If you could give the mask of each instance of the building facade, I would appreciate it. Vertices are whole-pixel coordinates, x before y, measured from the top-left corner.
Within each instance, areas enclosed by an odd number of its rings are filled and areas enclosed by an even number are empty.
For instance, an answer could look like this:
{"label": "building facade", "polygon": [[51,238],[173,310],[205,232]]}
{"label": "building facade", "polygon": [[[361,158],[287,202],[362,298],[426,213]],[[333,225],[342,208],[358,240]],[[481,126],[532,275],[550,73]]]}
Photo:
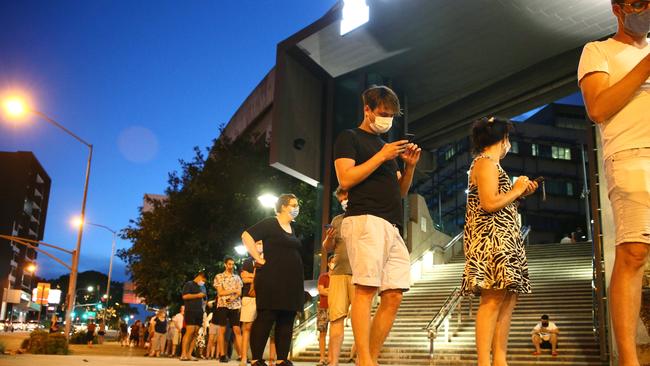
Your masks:
{"label": "building facade", "polygon": [[[588,120],[583,106],[549,104],[521,123],[515,122],[515,129],[510,137],[512,147],[510,152],[502,161],[501,165],[513,180],[518,176],[525,175],[532,179],[544,176],[545,201],[541,186],[537,193],[520,202],[520,212],[523,225],[531,225],[530,241],[535,243],[558,242],[566,234],[572,233],[579,227],[586,233],[588,217],[585,213],[588,206],[588,195],[585,189],[588,169],[582,157],[583,151],[586,147]],[[424,196],[434,219],[441,230],[453,235],[461,231],[464,223],[468,172],[472,160],[471,147],[468,130],[468,136],[448,144],[437,150],[435,165],[429,179],[421,183],[417,188],[418,193]]]}
{"label": "building facade", "polygon": [[[39,241],[43,239],[47,213],[51,182],[50,178],[32,152],[0,152],[0,169],[3,173],[0,192],[0,234]],[[37,258],[37,252],[33,249],[8,240],[0,239],[0,291],[2,302],[0,308],[0,320],[11,319],[15,321],[25,321],[28,311],[38,311],[38,306],[31,303],[31,293],[36,284],[32,274],[27,269],[27,265],[35,262]]]}

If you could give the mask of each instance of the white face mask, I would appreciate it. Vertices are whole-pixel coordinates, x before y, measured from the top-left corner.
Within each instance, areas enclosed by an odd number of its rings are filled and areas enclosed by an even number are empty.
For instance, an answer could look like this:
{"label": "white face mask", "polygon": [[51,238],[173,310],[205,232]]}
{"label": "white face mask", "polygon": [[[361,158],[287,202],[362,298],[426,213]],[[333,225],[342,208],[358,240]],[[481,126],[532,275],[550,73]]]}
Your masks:
{"label": "white face mask", "polygon": [[198,285],[202,287],[203,285],[204,287],[205,283],[204,281],[201,281],[197,282]]}
{"label": "white face mask", "polygon": [[330,263],[328,267],[329,267],[330,270],[333,270],[335,266],[334,263]]}
{"label": "white face mask", "polygon": [[348,210],[347,209],[348,204],[348,200],[346,198],[344,201],[343,199],[340,203],[343,210],[344,211]]}
{"label": "white face mask", "polygon": [[374,132],[378,134],[382,134],[388,132],[392,126],[393,121],[393,117],[389,117],[375,116],[375,121],[372,123],[370,123],[370,127],[373,131]]}

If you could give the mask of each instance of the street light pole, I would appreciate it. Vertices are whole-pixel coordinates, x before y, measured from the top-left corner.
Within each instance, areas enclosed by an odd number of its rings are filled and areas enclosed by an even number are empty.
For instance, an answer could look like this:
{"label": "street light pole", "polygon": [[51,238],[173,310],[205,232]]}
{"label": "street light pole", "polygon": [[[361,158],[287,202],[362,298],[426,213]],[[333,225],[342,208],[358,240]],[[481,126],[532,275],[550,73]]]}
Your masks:
{"label": "street light pole", "polygon": [[[87,199],[90,171],[93,151],[93,145],[87,142],[75,134],[64,126],[40,111],[35,110],[28,106],[17,97],[4,103],[4,107],[10,115],[18,116],[27,112],[32,113],[40,117],[47,122],[62,130],[75,139],[84,145],[89,148],[86,170],[81,211],[81,219],[84,221]],[[71,327],[71,315],[74,308],[76,285],[77,278],[81,244],[83,235],[83,225],[79,225],[77,238],[76,247],[72,254],[72,262],[68,292],[67,297],[67,310],[65,318],[65,335],[68,340]]]}
{"label": "street light pole", "polygon": [[109,301],[110,289],[111,279],[113,263],[113,258],[115,254],[116,241],[117,231],[114,230],[104,225],[81,221],[81,225],[87,224],[88,225],[97,227],[102,228],[112,233],[112,239],[111,254],[109,262],[109,267],[107,283],[106,294],[107,306]]}
{"label": "street light pole", "polygon": [[[65,319],[65,337],[69,338],[71,327],[71,316],[74,309],[76,286],[81,246],[83,234],[83,225],[79,225],[76,245],[72,259],[72,263],[67,297],[68,297]],[[85,215],[91,164],[93,152],[93,145],[87,142],[59,123],[43,113],[30,108],[29,110],[34,114],[40,117],[49,123],[59,128],[74,138],[81,143],[88,147],[89,151],[87,162],[81,211],[80,216],[82,221],[85,219]]]}

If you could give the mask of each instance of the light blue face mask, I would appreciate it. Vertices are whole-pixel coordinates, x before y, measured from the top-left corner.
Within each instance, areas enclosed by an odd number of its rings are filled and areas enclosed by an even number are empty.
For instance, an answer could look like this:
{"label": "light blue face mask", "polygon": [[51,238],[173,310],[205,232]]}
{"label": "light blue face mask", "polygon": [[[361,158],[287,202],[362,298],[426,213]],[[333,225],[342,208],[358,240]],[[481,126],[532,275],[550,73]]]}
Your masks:
{"label": "light blue face mask", "polygon": [[299,214],[299,207],[294,207],[296,208],[292,208],[289,213],[293,220],[297,219],[296,218]]}
{"label": "light blue face mask", "polygon": [[645,36],[650,32],[650,8],[644,11],[639,13],[625,13],[624,26],[626,30],[630,33],[634,35]]}

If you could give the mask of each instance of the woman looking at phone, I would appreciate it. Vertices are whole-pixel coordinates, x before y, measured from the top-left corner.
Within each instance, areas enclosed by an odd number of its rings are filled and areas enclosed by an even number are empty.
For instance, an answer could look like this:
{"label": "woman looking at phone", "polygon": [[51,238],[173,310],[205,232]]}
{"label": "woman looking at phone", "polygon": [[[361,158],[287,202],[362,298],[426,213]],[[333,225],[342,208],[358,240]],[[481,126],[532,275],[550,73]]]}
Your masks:
{"label": "woman looking at phone", "polygon": [[[537,188],[537,183],[524,176],[520,176],[513,185],[500,163],[510,149],[509,134],[513,127],[511,121],[493,118],[482,118],[474,123],[471,130],[471,138],[475,157],[469,169],[468,189],[464,233],[464,248],[466,260],[462,283],[462,291],[464,295],[474,294],[480,295],[481,299],[476,321],[476,341],[479,366],[507,366],[506,358],[508,338],[512,314],[519,294],[531,293],[526,255],[521,234],[521,225],[517,209],[517,199],[532,194]],[[489,362],[492,350],[493,363]]]}

